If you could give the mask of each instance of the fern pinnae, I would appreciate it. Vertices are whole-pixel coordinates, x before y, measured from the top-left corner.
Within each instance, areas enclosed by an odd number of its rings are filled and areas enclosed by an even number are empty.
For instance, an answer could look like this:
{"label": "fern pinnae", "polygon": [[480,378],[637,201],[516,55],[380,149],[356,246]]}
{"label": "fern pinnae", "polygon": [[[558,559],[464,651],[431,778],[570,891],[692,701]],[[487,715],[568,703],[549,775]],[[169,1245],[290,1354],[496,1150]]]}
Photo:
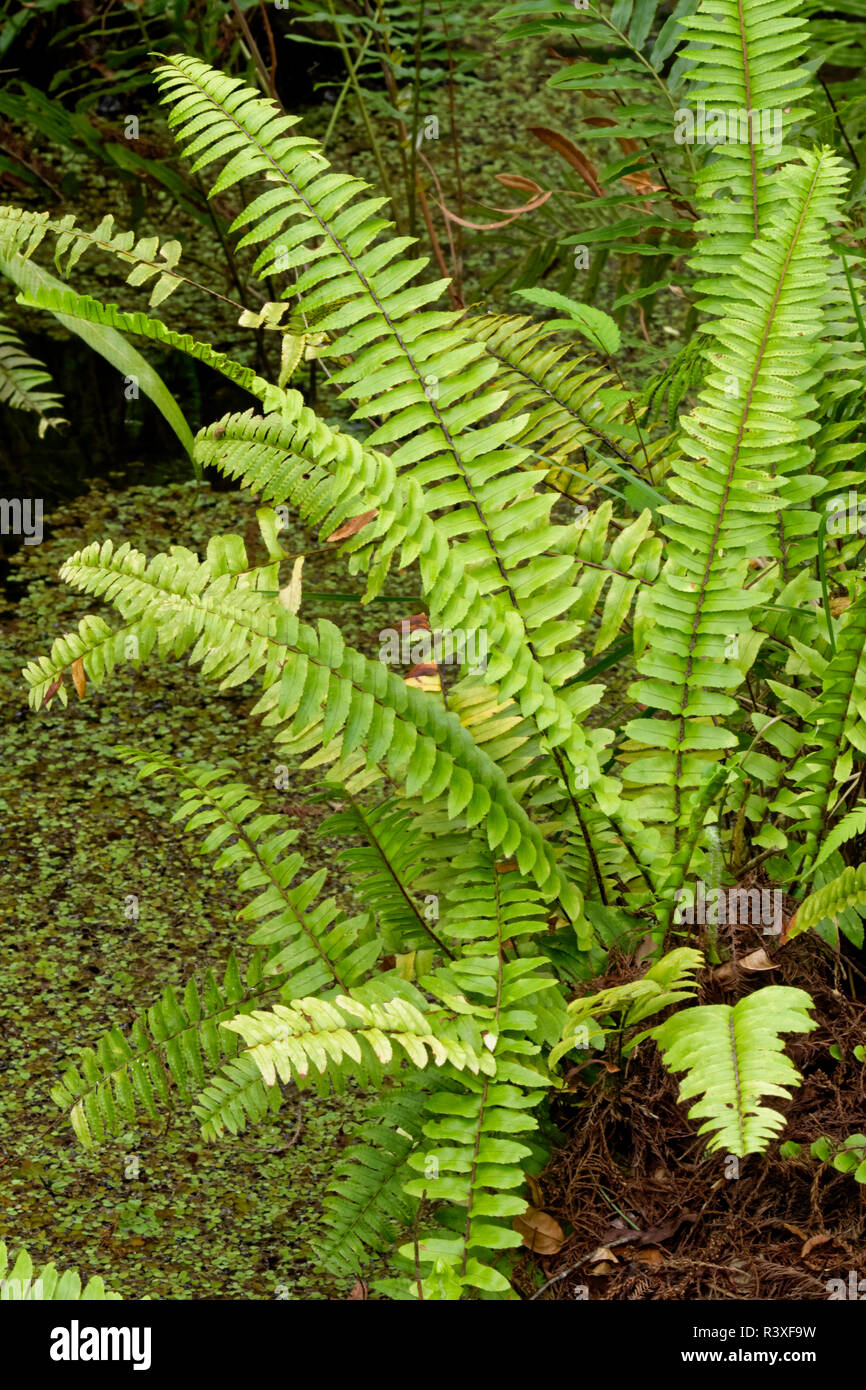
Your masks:
{"label": "fern pinnae", "polygon": [[182,823],[187,834],[206,826],[209,830],[199,852],[216,855],[215,869],[233,868],[240,891],[259,890],[238,914],[242,921],[257,923],[247,941],[267,952],[264,975],[279,978],[282,1001],[320,989],[346,992],[363,979],[381,954],[379,944],[369,936],[366,917],[341,914],[333,898],[321,897],[327,874],[325,868],[299,879],[306,865],[295,847],[299,832],[285,826],[282,815],[263,811],[261,797],[236,778],[232,769],[199,762],[192,764],[122,746],[115,750],[123,760],[138,766],[140,777],[169,777],[180,784],[180,804],[172,816],[172,823]]}
{"label": "fern pinnae", "polygon": [[[650,598],[651,629],[648,653],[636,662],[643,679],[631,688],[636,700],[674,715],[673,727],[659,718],[632,721],[626,732],[657,750],[656,765],[666,765],[669,793],[643,803],[655,818],[672,821],[677,842],[682,814],[700,778],[706,754],[732,747],[734,737],[716,722],[736,708],[729,694],[743,677],[728,655],[726,643],[749,629],[748,609],[755,598],[743,589],[747,560],[773,551],[770,520],[786,500],[777,493],[772,475],[772,458],[784,456],[786,469],[809,458],[807,411],[821,324],[821,285],[812,273],[823,263],[822,228],[835,213],[841,174],[838,160],[822,151],[780,175],[790,189],[791,207],[773,223],[772,230],[743,257],[727,318],[712,327],[724,352],[706,381],[701,406],[683,421],[685,458],[674,465],[669,487],[689,505],[667,504],[664,531],[671,543],[668,560]],[[783,423],[770,405],[782,382],[786,393],[802,392]],[[625,777],[638,785],[655,780],[630,765]],[[724,388],[732,378],[739,388],[733,397]],[[789,353],[790,340],[797,339],[797,354]]]}
{"label": "fern pinnae", "polygon": [[413,895],[413,882],[423,864],[423,842],[418,844],[408,807],[389,800],[370,807],[348,792],[348,808],[325,820],[320,829],[321,834],[350,834],[362,837],[366,843],[359,848],[348,848],[339,852],[338,859],[350,870],[354,888],[375,913],[386,951],[400,953],[432,945],[445,958],[454,959],[454,952],[428,919]]}
{"label": "fern pinnae", "polygon": [[55,392],[43,389],[52,381],[50,375],[42,363],[30,355],[19,338],[0,318],[0,404],[7,404],[14,409],[35,413],[39,418],[39,433],[41,438],[48,428],[58,428],[67,422],[57,413],[63,399]]}
{"label": "fern pinnae", "polygon": [[[567,586],[548,593],[542,610],[534,596],[533,558],[557,544],[557,533],[548,520],[553,499],[535,495],[530,477],[516,490],[507,477],[518,461],[507,449],[522,421],[501,420],[481,426],[504,402],[505,393],[491,387],[496,365],[459,329],[459,315],[425,312],[442,285],[405,285],[425,263],[393,261],[404,248],[403,242],[376,243],[390,224],[374,216],[382,200],[346,207],[364,184],[331,172],[312,142],[288,134],[292,124],[253,91],[191,59],[173,59],[158,71],[157,80],[171,109],[173,126],[190,126],[198,168],[227,154],[232,156],[213,186],[216,192],[257,173],[271,177],[278,185],[253,202],[233,226],[253,225],[240,244],[267,243],[256,264],[256,272],[313,261],[294,288],[311,310],[351,291],[352,302],[324,315],[316,327],[331,338],[327,353],[352,360],[334,376],[349,395],[362,381],[365,395],[375,394],[384,422],[366,441],[372,448],[392,441],[400,446],[391,458],[398,471],[409,467],[428,494],[428,506],[448,509],[448,543],[438,527],[420,561],[436,624],[453,629],[468,626],[465,569],[496,606],[483,616],[492,647],[515,645],[514,635],[527,634],[520,663],[508,662],[512,690],[543,731],[569,796],[573,796],[574,767],[589,765],[591,782],[600,775],[595,754],[564,700],[554,690],[546,671],[571,633],[561,615],[569,603]],[[461,547],[472,562],[451,566],[448,557]],[[529,524],[537,529],[531,553],[522,542]],[[384,364],[399,359],[405,368],[397,374]],[[315,249],[306,244],[314,233],[324,239]]]}
{"label": "fern pinnae", "polygon": [[742,998],[735,1006],[698,1006],[681,1010],[652,1031],[668,1069],[688,1073],[680,1086],[680,1100],[703,1096],[690,1108],[689,1117],[705,1119],[698,1132],[712,1135],[707,1147],[711,1151],[726,1150],[740,1157],[762,1150],[770,1138],[785,1126],[782,1114],[762,1103],[766,1095],[790,1098],[789,1086],[798,1084],[801,1076],[784,1052],[780,1033],[809,1031],[818,1026],[807,1012],[814,1004],[805,991],[785,986],[768,986]]}
{"label": "fern pinnae", "polygon": [[[173,1088],[184,1102],[191,1103],[194,1092],[191,1082],[204,1083],[205,1062],[212,1070],[237,1051],[237,1040],[218,1026],[255,1001],[263,1002],[280,987],[278,981],[263,980],[260,960],[255,956],[243,980],[234,957],[230,957],[221,986],[209,971],[200,990],[190,978],[179,1001],[170,985],[152,1007],[133,1023],[127,1038],[117,1028],[102,1037],[95,1048],[82,1049],[76,1065],[69,1066],[50,1093],[56,1104],[66,1111],[80,1143],[88,1148],[120,1133],[142,1113],[156,1119],[160,1105],[171,1105]],[[264,1109],[278,1105],[278,1094],[259,1085],[257,1099]]]}
{"label": "fern pinnae", "polygon": [[[332,763],[357,752],[366,767],[376,772],[383,754],[389,774],[426,802],[441,798],[472,826],[484,819],[490,844],[516,854],[523,867],[556,893],[559,883],[554,858],[539,831],[510,792],[503,772],[479,749],[459,722],[433,699],[407,685],[383,666],[346,647],[337,629],[323,619],[314,630],[248,582],[249,566],[241,539],[233,536],[211,545],[206,563],[181,546],[149,562],[126,543],[116,550],[110,543],[90,546],[66,562],[62,574],[75,587],[110,598],[128,623],[144,616],[157,628],[162,647],[177,656],[192,649],[189,660],[201,663],[203,673],[226,689],[261,673],[264,691],[254,711],[267,727],[282,726],[278,742],[303,735],[307,743],[323,744]],[[255,583],[267,584],[270,567],[254,573]]]}

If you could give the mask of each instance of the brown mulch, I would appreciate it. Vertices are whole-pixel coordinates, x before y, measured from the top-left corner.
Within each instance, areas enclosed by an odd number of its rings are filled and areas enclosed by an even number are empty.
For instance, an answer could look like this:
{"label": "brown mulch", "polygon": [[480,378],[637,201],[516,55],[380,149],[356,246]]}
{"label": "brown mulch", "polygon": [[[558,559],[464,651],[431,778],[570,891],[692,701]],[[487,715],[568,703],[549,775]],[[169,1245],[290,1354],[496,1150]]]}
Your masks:
{"label": "brown mulch", "polygon": [[[730,1003],[768,982],[798,986],[811,992],[819,1028],[806,1035],[788,1035],[786,1050],[804,1077],[790,1101],[768,1098],[786,1117],[786,1127],[765,1153],[737,1160],[721,1152],[707,1155],[704,1141],[677,1100],[677,1079],[665,1072],[653,1043],[644,1042],[620,1072],[575,1067],[570,1090],[557,1099],[552,1117],[566,1139],[536,1183],[535,1203],[560,1224],[566,1243],[553,1255],[525,1252],[518,1264],[515,1283],[525,1298],[611,1300],[827,1300],[829,1279],[866,1279],[866,1186],[808,1155],[808,1145],[823,1134],[840,1142],[853,1133],[866,1131],[866,1067],[852,1056],[854,1046],[866,1042],[866,989],[863,954],[847,947],[850,965],[831,958],[814,939],[799,938],[775,954],[772,975],[734,971],[732,979],[713,980],[701,991],[701,1003]],[[620,983],[643,972],[624,960],[596,987]],[[796,1160],[780,1158],[780,1145],[792,1139],[806,1146]],[[845,1061],[835,1061],[828,1052],[834,1042]],[[756,948],[744,939],[738,956]],[[539,1276],[551,1285],[539,1292]]]}

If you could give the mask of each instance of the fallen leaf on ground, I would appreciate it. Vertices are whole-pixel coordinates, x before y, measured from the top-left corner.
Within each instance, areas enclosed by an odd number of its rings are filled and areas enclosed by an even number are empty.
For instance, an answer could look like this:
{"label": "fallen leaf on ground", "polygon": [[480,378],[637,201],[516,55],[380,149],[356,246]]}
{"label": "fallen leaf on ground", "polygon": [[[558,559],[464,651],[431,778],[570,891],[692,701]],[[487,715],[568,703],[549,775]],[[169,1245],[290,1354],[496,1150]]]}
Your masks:
{"label": "fallen leaf on ground", "polygon": [[747,972],[760,972],[770,970],[778,970],[779,966],[770,959],[762,946],[740,958],[737,962],[727,962],[712,972],[712,978],[720,983],[729,982],[735,977],[738,968]]}
{"label": "fallen leaf on ground", "polygon": [[635,1262],[649,1266],[653,1268],[659,1268],[664,1262],[664,1254],[658,1247],[653,1246],[643,1249],[637,1250],[632,1257]]}
{"label": "fallen leaf on ground", "polygon": [[523,1245],[536,1253],[550,1255],[558,1253],[566,1240],[560,1224],[547,1213],[529,1205],[524,1213],[514,1218],[513,1229],[521,1235]]}
{"label": "fallen leaf on ground", "polygon": [[835,1236],[830,1233],[819,1233],[806,1240],[801,1250],[800,1254],[801,1258],[805,1258],[814,1249],[820,1246],[835,1240]]}

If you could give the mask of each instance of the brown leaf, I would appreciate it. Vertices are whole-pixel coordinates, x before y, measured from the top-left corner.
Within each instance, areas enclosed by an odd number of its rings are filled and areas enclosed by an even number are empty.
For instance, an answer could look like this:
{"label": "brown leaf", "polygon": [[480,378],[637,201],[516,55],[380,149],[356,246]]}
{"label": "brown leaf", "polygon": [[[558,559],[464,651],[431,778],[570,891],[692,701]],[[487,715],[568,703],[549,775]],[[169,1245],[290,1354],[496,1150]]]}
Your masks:
{"label": "brown leaf", "polygon": [[621,181],[626,183],[642,196],[658,191],[664,191],[664,185],[658,185],[652,182],[651,175],[646,171],[638,171],[621,175]]}
{"label": "brown leaf", "polygon": [[543,1193],[537,1178],[531,1174],[524,1174],[525,1178],[532,1202],[533,1206],[540,1207],[544,1200]]}
{"label": "brown leaf", "polygon": [[400,629],[401,635],[406,635],[416,631],[431,631],[428,615],[422,612],[400,620]]}
{"label": "brown leaf", "polygon": [[[618,1262],[618,1259],[608,1247],[601,1245],[589,1257],[587,1262],[591,1264],[599,1264],[603,1262],[610,1262],[610,1269]],[[610,1272],[606,1270],[599,1270],[595,1272]]]}
{"label": "brown leaf", "polygon": [[43,699],[41,708],[44,708],[57,693],[62,684],[62,674],[54,680],[48,688]]}
{"label": "brown leaf", "polygon": [[779,967],[768,956],[764,948],[758,948],[740,959],[738,963],[741,969],[751,972],[757,972],[778,969]]}
{"label": "brown leaf", "polygon": [[495,178],[505,186],[520,191],[527,192],[537,195],[543,192],[540,186],[530,178],[521,175],[505,174],[496,174]]}
{"label": "brown leaf", "polygon": [[799,1227],[791,1223],[783,1221],[780,1224],[791,1233],[797,1236],[800,1240],[804,1242],[808,1240],[806,1233]]}
{"label": "brown leaf", "polygon": [[636,1251],[631,1257],[634,1262],[647,1265],[656,1268],[660,1267],[664,1262],[665,1257],[663,1252],[658,1247],[652,1246],[647,1248]]}
{"label": "brown leaf", "polygon": [[523,1245],[532,1251],[545,1255],[557,1254],[565,1242],[565,1237],[561,1227],[549,1214],[529,1205],[523,1214],[514,1218],[513,1229],[521,1235]]}
{"label": "brown leaf", "polygon": [[329,536],[326,538],[329,544],[347,539],[354,535],[369,523],[377,514],[378,510],[374,509],[355,517],[351,518]]}
{"label": "brown leaf", "polygon": [[[615,126],[617,122],[610,117],[596,116],[583,117],[586,124],[596,128]],[[640,149],[639,142],[629,137],[616,136],[617,140],[624,153],[629,154],[635,153]]]}
{"label": "brown leaf", "polygon": [[368,1300],[368,1288],[365,1282],[361,1279],[357,1279],[354,1284],[352,1289],[347,1297],[346,1301],[359,1300]]}
{"label": "brown leaf", "polygon": [[566,137],[555,131],[543,126],[527,127],[529,133],[557,152],[576,170],[595,196],[603,196],[603,189],[599,183],[596,169],[584,154]]}
{"label": "brown leaf", "polygon": [[780,969],[778,965],[771,961],[765,950],[761,947],[740,958],[737,962],[729,961],[712,971],[712,978],[719,983],[730,983],[736,976],[737,970],[741,969],[747,972],[760,972]]}
{"label": "brown leaf", "polygon": [[516,859],[511,859],[506,861],[498,861],[495,866],[496,872],[503,873],[512,872],[518,869],[518,863]]}
{"label": "brown leaf", "polygon": [[470,221],[459,216],[446,207],[444,203],[438,200],[438,206],[447,220],[472,230],[497,230],[505,227],[523,215],[536,209],[546,203],[552,195],[553,190],[541,192],[520,208],[512,209],[493,208],[494,211],[504,212],[508,214],[504,220],[492,223],[483,224]]}
{"label": "brown leaf", "polygon": [[84,698],[87,684],[83,660],[79,658],[72,662],[71,672],[73,683],[79,698]]}
{"label": "brown leaf", "polygon": [[805,1241],[800,1253],[802,1258],[805,1258],[814,1248],[835,1240],[835,1236],[830,1233],[821,1233],[811,1237]]}

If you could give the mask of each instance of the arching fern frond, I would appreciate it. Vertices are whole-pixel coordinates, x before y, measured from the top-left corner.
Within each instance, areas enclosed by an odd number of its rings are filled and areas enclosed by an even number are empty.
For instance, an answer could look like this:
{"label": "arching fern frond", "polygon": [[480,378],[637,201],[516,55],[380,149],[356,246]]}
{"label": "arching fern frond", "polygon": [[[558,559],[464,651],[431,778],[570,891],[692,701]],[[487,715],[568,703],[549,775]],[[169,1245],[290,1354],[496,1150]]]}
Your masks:
{"label": "arching fern frond", "polygon": [[[265,688],[255,710],[269,727],[281,726],[278,742],[301,741],[306,749],[321,745],[325,758],[343,768],[353,756],[355,764],[388,776],[425,802],[443,799],[451,816],[473,826],[483,822],[490,846],[517,857],[523,871],[556,893],[559,879],[551,851],[509,789],[504,774],[475,744],[469,734],[437,699],[411,687],[378,662],[370,661],[346,646],[338,630],[323,619],[314,630],[253,585],[273,581],[273,565],[250,575],[244,545],[238,536],[212,539],[206,563],[181,546],[149,562],[126,543],[115,550],[110,541],[89,546],[65,563],[61,576],[76,588],[111,599],[127,622],[146,619],[158,633],[161,649],[178,656],[192,648],[190,661],[202,663],[202,673],[227,688],[260,674]],[[44,698],[53,668],[45,659],[27,668],[32,699]]]}
{"label": "arching fern frond", "polygon": [[736,1005],[709,1005],[683,1009],[652,1031],[667,1069],[689,1073],[680,1084],[680,1100],[687,1100],[696,1095],[703,1097],[688,1110],[690,1119],[704,1119],[698,1134],[711,1134],[708,1151],[722,1150],[740,1156],[763,1151],[772,1137],[785,1126],[784,1116],[762,1103],[767,1095],[790,1099],[790,1087],[798,1084],[801,1076],[783,1050],[782,1032],[807,1032],[818,1026],[807,1011],[814,1006],[810,996],[801,990],[782,986],[767,986],[738,1001]]}
{"label": "arching fern frond", "polygon": [[[204,1085],[206,1067],[212,1070],[238,1051],[237,1037],[219,1026],[237,1015],[238,1010],[279,991],[279,981],[262,979],[260,957],[254,957],[243,980],[232,955],[220,985],[209,971],[201,990],[191,978],[180,1001],[171,986],[167,986],[159,1000],[133,1023],[128,1038],[117,1028],[104,1035],[95,1048],[82,1048],[77,1064],[69,1067],[50,1093],[56,1104],[67,1112],[80,1143],[88,1149],[120,1133],[143,1114],[157,1119],[160,1105],[170,1107],[177,1099],[190,1106],[197,1088]],[[280,1105],[278,1088],[265,1089],[260,1082],[254,1099],[261,1113]]]}
{"label": "arching fern frond", "polygon": [[188,334],[179,333],[141,311],[126,312],[111,304],[105,304],[89,295],[82,295],[67,287],[40,286],[18,298],[25,306],[77,318],[87,323],[109,327],[140,336],[180,351],[202,362],[263,401],[271,402],[281,399],[281,392],[251,369]]}
{"label": "arching fern frond", "polygon": [[[809,93],[807,69],[801,64],[807,49],[807,22],[799,13],[799,0],[701,0],[697,13],[680,17],[680,28],[689,41],[679,55],[690,62],[689,96],[693,104],[705,103],[705,131],[692,130],[692,139],[710,151],[698,173],[698,200],[705,219],[697,225],[707,238],[698,248],[694,265],[705,280],[696,287],[712,296],[721,288],[726,293],[725,277],[736,274],[736,260],[747,251],[754,238],[765,235],[775,214],[784,208],[786,193],[775,176],[776,167],[793,153],[788,143],[792,126],[811,113],[804,102]],[[695,122],[696,110],[686,112]],[[687,127],[675,138],[689,135]]]}
{"label": "arching fern frond", "polygon": [[866,864],[846,867],[840,875],[811,894],[802,902],[788,923],[784,939],[789,940],[805,931],[817,926],[824,920],[838,917],[848,909],[866,907]]}
{"label": "arching fern frond", "polygon": [[[835,217],[842,174],[838,159],[821,151],[777,175],[789,201],[760,241],[742,257],[738,276],[725,282],[726,316],[712,327],[720,346],[696,411],[683,419],[683,459],[676,461],[668,485],[680,500],[663,507],[669,556],[646,606],[651,623],[648,650],[636,663],[642,678],[630,691],[636,700],[673,717],[632,720],[626,730],[632,739],[654,750],[631,761],[624,775],[631,784],[655,790],[637,793],[646,818],[680,824],[710,759],[737,742],[718,722],[737,708],[729,693],[744,679],[731,644],[749,630],[749,609],[761,596],[744,585],[749,559],[778,553],[777,513],[787,500],[779,496],[775,474],[785,476],[808,461],[810,390],[821,351],[823,270],[826,266],[826,225]],[[781,394],[787,403],[784,415],[777,408]]]}
{"label": "arching fern frond", "polygon": [[802,867],[807,877],[819,851],[832,809],[832,801],[836,787],[835,768],[849,741],[862,753],[866,753],[857,701],[861,702],[866,681],[864,658],[866,654],[866,594],[861,594],[852,604],[847,614],[847,622],[837,638],[835,652],[825,669],[820,696],[810,704],[806,734],[807,743],[818,745],[808,749],[791,770],[791,779],[804,787],[795,808],[803,815]]}
{"label": "arching fern frond", "polygon": [[312,1068],[322,1075],[334,1070],[343,1071],[347,1062],[357,1065],[365,1077],[377,1060],[382,1068],[399,1067],[403,1058],[423,1069],[431,1058],[438,1067],[448,1063],[457,1070],[490,1075],[494,1070],[493,1060],[486,1051],[460,1039],[450,1023],[436,1011],[423,1013],[403,996],[370,1004],[341,995],[330,1001],[309,997],[295,1000],[291,1005],[275,1004],[272,1010],[237,1016],[224,1025],[243,1039],[246,1053],[257,1066],[267,1086],[305,1079]]}
{"label": "arching fern frond", "polygon": [[52,380],[43,364],[29,354],[20,339],[0,318],[0,401],[15,409],[35,413],[39,418],[38,432],[41,438],[49,427],[56,428],[67,422],[56,413],[63,401],[59,394],[41,389]]}
{"label": "arching fern frond", "polygon": [[171,758],[122,747],[116,750],[123,760],[139,766],[141,777],[168,777],[180,783],[180,802],[172,817],[172,823],[183,823],[188,834],[206,826],[208,831],[200,852],[217,855],[214,869],[232,868],[237,874],[240,891],[259,890],[238,915],[244,921],[257,923],[248,943],[267,949],[265,976],[285,979],[280,996],[284,1002],[319,990],[338,989],[344,992],[361,981],[381,954],[382,944],[368,931],[369,921],[363,914],[350,917],[340,911],[333,897],[320,896],[328,873],[323,867],[305,878],[298,877],[304,865],[303,856],[294,849],[299,832],[286,826],[283,815],[262,811],[262,799],[234,775],[233,769],[215,767],[206,763],[186,764]]}
{"label": "arching fern frond", "polygon": [[403,259],[407,239],[380,240],[391,225],[377,215],[384,198],[353,200],[367,189],[359,180],[332,172],[313,141],[291,134],[294,123],[251,89],[191,58],[172,58],[158,72],[156,78],[187,156],[196,156],[196,169],[228,159],[210,190],[215,195],[243,179],[266,178],[270,186],[234,221],[233,230],[247,229],[239,245],[263,245],[254,269],[260,274],[306,267],[288,292],[299,296],[303,313],[322,313],[315,326],[331,340],[323,352],[344,362],[333,377],[359,404],[354,417],[385,416],[366,443],[398,446],[391,459],[398,472],[409,468],[426,495],[426,509],[443,513],[419,564],[436,626],[458,631],[472,627],[472,608],[479,592],[493,607],[491,646],[502,651],[502,671],[509,671],[508,690],[543,732],[567,787],[576,767],[588,767],[591,783],[600,776],[596,755],[568,704],[554,689],[554,674],[575,634],[568,618],[570,566],[561,552],[562,529],[550,524],[553,494],[537,494],[513,444],[522,419],[492,419],[507,397],[495,387],[496,362],[462,329],[458,315],[428,310],[443,283],[407,285],[427,262]]}
{"label": "arching fern frond", "polygon": [[54,220],[49,214],[4,205],[0,210],[0,254],[7,257],[17,253],[28,260],[48,236],[54,241],[54,262],[59,273],[66,279],[87,250],[94,249],[103,252],[132,268],[125,279],[129,286],[140,286],[156,280],[150,294],[150,306],[156,307],[184,282],[185,278],[176,269],[182,250],[181,243],[175,239],[163,241],[154,236],[139,238],[131,231],[115,232],[113,214],[107,214],[91,233],[77,227],[73,214]]}
{"label": "arching fern frond", "polygon": [[[456,1288],[465,1286],[496,1295],[509,1293],[508,1279],[490,1263],[486,1252],[506,1251],[521,1244],[511,1221],[526,1209],[524,1163],[532,1151],[520,1137],[535,1133],[539,1125],[532,1111],[553,1080],[539,1059],[540,1043],[528,1041],[542,1033],[535,1013],[549,994],[558,999],[554,978],[541,973],[548,963],[542,954],[531,955],[533,936],[545,931],[544,909],[520,875],[497,863],[477,840],[454,860],[441,919],[443,929],[462,945],[462,957],[418,982],[447,1006],[472,1013],[484,1030],[483,1041],[495,1061],[494,1075],[459,1074],[459,1086],[435,1091],[425,1105],[431,1118],[422,1127],[426,1142],[409,1156],[409,1166],[421,1175],[405,1186],[410,1195],[448,1203],[439,1220],[452,1233],[424,1235],[419,1250],[424,1277],[438,1279],[445,1267]],[[562,1018],[552,1010],[553,1032],[558,1037]],[[412,1245],[400,1252],[414,1259]]]}
{"label": "arching fern frond", "polygon": [[317,1261],[340,1277],[360,1274],[363,1260],[391,1248],[410,1225],[417,1202],[409,1199],[402,1188],[408,1177],[407,1160],[420,1139],[425,1092],[419,1088],[410,1089],[405,1084],[366,1105],[363,1120],[351,1129],[355,1141],[336,1165],[324,1204],[323,1221],[327,1233],[313,1243]]}
{"label": "arching fern frond", "polygon": [[[603,454],[608,451],[621,463],[628,465],[638,435],[627,416],[628,400],[615,386],[612,374],[587,365],[585,357],[573,357],[570,345],[557,340],[544,325],[524,316],[469,313],[462,322],[468,334],[480,341],[499,366],[495,381],[508,391],[507,418],[526,412],[527,417],[514,442],[541,455],[555,464],[567,461],[589,441]],[[610,470],[586,463],[586,495],[596,484],[610,481]],[[541,462],[533,456],[529,461],[539,467]]]}
{"label": "arching fern frond", "polygon": [[426,911],[424,902],[415,895],[414,882],[427,867],[423,856],[428,844],[422,828],[412,817],[407,807],[390,799],[377,805],[368,805],[358,798],[352,798],[347,806],[323,822],[319,830],[322,835],[353,836],[363,842],[338,851],[337,859],[349,872],[354,889],[374,913],[385,952],[403,954],[418,949],[436,949],[446,957],[453,958],[453,950],[437,929],[436,921]]}

